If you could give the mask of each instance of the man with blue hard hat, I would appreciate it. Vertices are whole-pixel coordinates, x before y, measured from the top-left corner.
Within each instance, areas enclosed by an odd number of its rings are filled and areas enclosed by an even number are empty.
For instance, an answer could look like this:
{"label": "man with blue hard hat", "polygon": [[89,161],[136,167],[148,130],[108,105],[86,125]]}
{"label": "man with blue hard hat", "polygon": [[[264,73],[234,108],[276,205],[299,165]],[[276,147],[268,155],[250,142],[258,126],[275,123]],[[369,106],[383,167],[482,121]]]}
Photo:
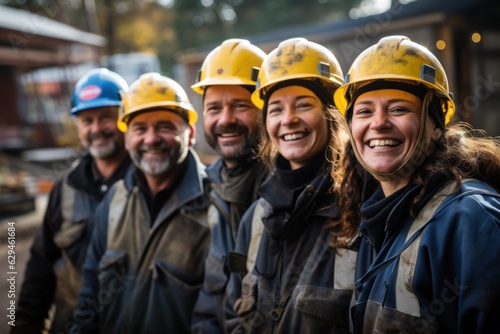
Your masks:
{"label": "man with blue hard hat", "polygon": [[[46,322],[50,318],[49,332],[54,333],[63,333],[69,329],[81,284],[81,270],[92,231],[94,211],[104,195],[114,182],[122,178],[131,162],[130,158],[125,148],[123,134],[116,128],[122,94],[128,90],[128,85],[120,75],[104,68],[98,68],[89,71],[77,82],[73,93],[71,115],[75,117],[81,146],[89,152],[76,162],[56,180],[50,195],[44,219],[34,239],[19,298],[16,313],[16,326],[12,327],[11,333],[43,333],[46,329]],[[49,316],[51,305],[55,306],[53,314]]]}

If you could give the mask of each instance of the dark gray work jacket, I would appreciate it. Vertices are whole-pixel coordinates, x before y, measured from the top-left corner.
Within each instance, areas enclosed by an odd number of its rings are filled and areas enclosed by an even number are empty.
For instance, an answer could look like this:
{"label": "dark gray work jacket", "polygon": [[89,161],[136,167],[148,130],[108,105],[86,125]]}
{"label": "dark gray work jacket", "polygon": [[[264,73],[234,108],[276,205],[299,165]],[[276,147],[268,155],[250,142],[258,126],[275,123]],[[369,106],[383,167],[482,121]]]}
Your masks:
{"label": "dark gray work jacket", "polygon": [[138,186],[131,170],[122,181],[117,182],[103,202],[96,215],[96,226],[84,267],[82,288],[75,318],[77,325],[73,331],[93,333],[189,333],[192,312],[204,275],[203,263],[207,254],[210,241],[210,233],[206,218],[208,203],[206,192],[204,166],[199,163],[195,153],[190,151],[184,175],[177,183],[152,224],[148,207],[143,193]]}

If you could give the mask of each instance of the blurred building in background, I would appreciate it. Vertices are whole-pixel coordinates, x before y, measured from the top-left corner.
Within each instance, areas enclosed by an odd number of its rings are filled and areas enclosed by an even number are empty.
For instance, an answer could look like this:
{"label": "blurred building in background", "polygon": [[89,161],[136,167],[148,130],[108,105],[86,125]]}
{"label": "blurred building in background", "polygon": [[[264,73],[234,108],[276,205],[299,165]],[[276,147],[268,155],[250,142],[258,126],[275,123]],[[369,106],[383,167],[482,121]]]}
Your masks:
{"label": "blurred building in background", "polygon": [[[82,31],[42,16],[18,9],[0,6],[0,98],[1,102],[0,117],[0,217],[17,213],[34,210],[34,194],[31,190],[32,186],[37,188],[38,179],[33,180],[32,173],[45,176],[49,180],[54,174],[50,168],[26,166],[15,154],[29,149],[67,145],[75,141],[75,132],[67,116],[68,98],[74,78],[72,73],[65,71],[47,72],[46,76],[37,72],[41,69],[52,67],[70,68],[85,63],[98,62],[99,50],[107,41],[101,36]],[[62,110],[67,111],[63,116]],[[49,155],[44,156],[51,159]]]}
{"label": "blurred building in background", "polygon": [[134,81],[142,74],[150,72],[161,72],[159,59],[157,55],[153,53],[141,52],[133,52],[135,53],[119,54],[115,54],[111,56],[103,56],[102,59],[101,65],[118,73],[126,80],[129,85]]}
{"label": "blurred building in background", "polygon": [[121,54],[100,57],[100,51],[106,44],[106,39],[102,36],[82,31],[40,15],[0,5],[0,95],[2,102],[2,109],[0,113],[0,150],[14,152],[42,148],[53,148],[79,145],[72,118],[69,113],[72,90],[78,79],[90,69],[101,66],[110,68],[120,74],[130,83],[143,73],[160,70],[158,57],[151,53],[139,53]]}
{"label": "blurred building in background", "polygon": [[18,9],[0,6],[0,93],[2,101],[2,109],[0,113],[0,150],[15,150],[39,147],[48,147],[67,143],[72,135],[65,131],[66,119],[60,119],[55,113],[64,105],[66,110],[68,106],[66,98],[70,92],[72,81],[72,74],[65,71],[55,73],[38,85],[39,78],[28,74],[38,69],[50,67],[61,67],[99,61],[99,49],[105,45],[106,41],[102,36],[85,32],[42,16]]}

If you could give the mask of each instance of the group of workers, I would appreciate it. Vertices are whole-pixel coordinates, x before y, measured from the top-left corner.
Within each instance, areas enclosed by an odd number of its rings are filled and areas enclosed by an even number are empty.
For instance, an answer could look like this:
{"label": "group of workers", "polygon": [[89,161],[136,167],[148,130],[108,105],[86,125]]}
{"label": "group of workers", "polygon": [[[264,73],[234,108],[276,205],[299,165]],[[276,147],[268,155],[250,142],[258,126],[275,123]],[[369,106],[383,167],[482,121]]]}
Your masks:
{"label": "group of workers", "polygon": [[145,73],[129,86],[117,73],[101,68],[91,70],[75,84],[71,112],[76,120],[80,142],[89,151],[58,179],[51,193],[43,222],[35,237],[17,306],[15,333],[149,333],[499,333],[500,295],[500,140],[476,134],[467,124],[450,124],[455,105],[443,66],[427,48],[403,36],[387,36],[358,55],[345,75],[333,53],[323,45],[301,38],[286,39],[268,54],[245,39],[227,39],[208,54],[191,89],[202,95],[204,136],[220,158],[209,166],[204,166],[194,150],[198,115],[181,84],[158,73]]}

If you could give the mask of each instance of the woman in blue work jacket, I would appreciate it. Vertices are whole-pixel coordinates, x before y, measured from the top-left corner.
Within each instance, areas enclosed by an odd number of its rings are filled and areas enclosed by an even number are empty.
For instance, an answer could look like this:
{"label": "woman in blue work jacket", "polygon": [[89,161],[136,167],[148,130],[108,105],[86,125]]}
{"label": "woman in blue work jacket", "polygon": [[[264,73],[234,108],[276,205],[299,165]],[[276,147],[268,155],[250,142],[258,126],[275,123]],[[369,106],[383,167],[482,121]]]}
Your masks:
{"label": "woman in blue work jacket", "polygon": [[[389,36],[361,53],[351,66],[344,83],[333,95],[336,105],[348,124],[351,144],[345,155],[344,166],[347,172],[341,187],[344,191],[340,205],[343,218],[331,226],[360,218],[361,240],[356,271],[356,302],[351,312],[355,333],[500,333],[499,308],[500,290],[500,194],[500,145],[498,140],[472,135],[471,128],[461,124],[446,126],[454,113],[455,107],[443,67],[429,50],[403,36]],[[379,188],[369,191],[375,183]]]}
{"label": "woman in blue work jacket", "polygon": [[235,251],[230,258],[231,277],[226,292],[226,333],[349,333],[349,308],[353,293],[356,253],[347,244],[336,248],[331,247],[331,235],[325,227],[330,221],[338,218],[339,210],[337,206],[338,193],[334,187],[343,148],[348,140],[341,116],[333,107],[333,93],[342,81],[343,73],[334,55],[323,46],[302,38],[293,38],[281,42],[264,60],[257,79],[257,87],[252,96],[252,102],[263,110],[264,129],[258,156],[271,167],[272,175],[259,188],[260,199],[247,210],[241,221]]}

